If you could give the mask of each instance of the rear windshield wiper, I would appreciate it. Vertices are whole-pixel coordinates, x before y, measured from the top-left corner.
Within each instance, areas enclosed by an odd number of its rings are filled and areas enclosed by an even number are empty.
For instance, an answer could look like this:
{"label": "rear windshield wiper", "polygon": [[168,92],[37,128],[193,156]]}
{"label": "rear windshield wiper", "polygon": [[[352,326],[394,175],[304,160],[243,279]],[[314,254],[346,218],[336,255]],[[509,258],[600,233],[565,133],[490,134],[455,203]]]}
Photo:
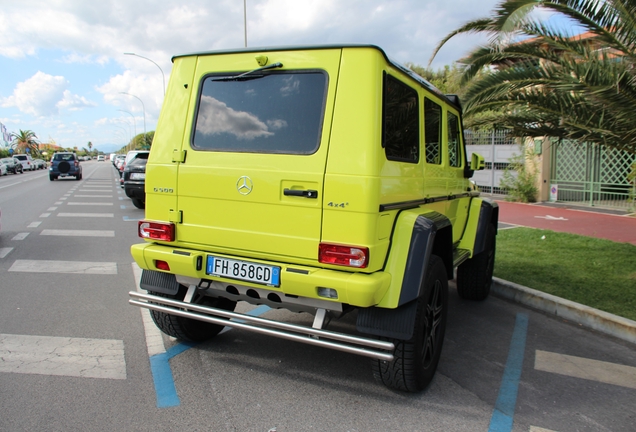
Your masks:
{"label": "rear windshield wiper", "polygon": [[260,78],[264,76],[263,74],[257,74],[253,75],[254,73],[270,69],[283,67],[283,64],[279,62],[273,64],[264,66],[235,76],[216,78],[211,81],[240,81],[253,79]]}

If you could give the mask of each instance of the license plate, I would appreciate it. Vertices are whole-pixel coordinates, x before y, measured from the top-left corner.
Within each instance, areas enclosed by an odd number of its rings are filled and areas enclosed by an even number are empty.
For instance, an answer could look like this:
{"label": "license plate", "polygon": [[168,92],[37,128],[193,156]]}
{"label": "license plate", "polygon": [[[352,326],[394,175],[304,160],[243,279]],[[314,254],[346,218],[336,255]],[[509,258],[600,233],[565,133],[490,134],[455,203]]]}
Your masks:
{"label": "license plate", "polygon": [[270,286],[278,287],[280,284],[280,267],[266,265],[250,262],[207,255],[206,274],[242,280]]}
{"label": "license plate", "polygon": [[145,173],[131,173],[130,176],[130,180],[144,180],[145,178]]}

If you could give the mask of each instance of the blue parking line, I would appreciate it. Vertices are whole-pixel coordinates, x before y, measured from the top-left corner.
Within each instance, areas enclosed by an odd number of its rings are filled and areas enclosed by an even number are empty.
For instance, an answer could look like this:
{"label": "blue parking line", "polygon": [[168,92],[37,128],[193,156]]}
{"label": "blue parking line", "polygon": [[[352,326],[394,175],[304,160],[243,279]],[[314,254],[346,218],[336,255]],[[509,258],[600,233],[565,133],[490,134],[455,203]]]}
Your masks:
{"label": "blue parking line", "polygon": [[137,218],[131,218],[127,216],[123,216],[123,221],[139,221],[143,219],[143,217]]}
{"label": "blue parking line", "polygon": [[266,312],[271,308],[265,305],[261,305],[256,308],[249,311],[245,313],[246,315],[253,316],[259,316]]}
{"label": "blue parking line", "polygon": [[507,360],[496,404],[490,422],[489,432],[508,432],[512,431],[514,415],[518,390],[523,364],[527,333],[528,323],[528,314],[519,313],[516,317],[516,321],[510,346]]}
{"label": "blue parking line", "polygon": [[[164,353],[154,355],[150,357],[150,363],[156,395],[156,400],[157,408],[166,408],[180,406],[180,400],[178,396],[169,360],[174,357],[197,345],[196,343],[190,343],[184,342],[175,345],[170,348]],[[246,313],[251,316],[258,316],[271,309],[266,305],[262,305]]]}
{"label": "blue parking line", "polygon": [[151,370],[155,387],[157,408],[163,408],[172,407],[180,405],[180,400],[177,394],[169,361],[170,359],[196,345],[195,343],[187,343],[183,342],[173,346],[164,353],[158,354],[150,357]]}

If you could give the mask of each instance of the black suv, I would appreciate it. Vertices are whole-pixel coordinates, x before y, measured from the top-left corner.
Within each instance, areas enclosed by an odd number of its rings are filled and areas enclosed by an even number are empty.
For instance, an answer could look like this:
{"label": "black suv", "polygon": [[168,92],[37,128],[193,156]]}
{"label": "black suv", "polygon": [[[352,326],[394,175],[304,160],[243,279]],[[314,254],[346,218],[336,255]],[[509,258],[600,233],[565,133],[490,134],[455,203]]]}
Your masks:
{"label": "black suv", "polygon": [[82,168],[76,154],[71,152],[56,152],[51,159],[51,165],[49,168],[49,178],[52,182],[59,177],[73,176],[77,180],[82,180]]}
{"label": "black suv", "polygon": [[131,198],[134,206],[140,209],[145,209],[145,173],[149,152],[141,152],[136,155],[136,157],[125,166],[122,179],[123,179],[123,185],[126,195]]}

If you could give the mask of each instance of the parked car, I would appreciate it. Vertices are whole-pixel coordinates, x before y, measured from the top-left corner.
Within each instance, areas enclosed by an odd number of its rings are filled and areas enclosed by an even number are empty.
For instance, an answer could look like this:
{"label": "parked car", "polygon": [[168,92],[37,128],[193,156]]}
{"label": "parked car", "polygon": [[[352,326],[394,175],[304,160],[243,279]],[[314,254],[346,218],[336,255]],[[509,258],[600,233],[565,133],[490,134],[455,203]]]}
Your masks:
{"label": "parked car", "polygon": [[36,167],[34,161],[30,155],[26,154],[17,154],[13,156],[13,157],[19,160],[22,165],[23,170],[27,170],[32,171],[36,170]]}
{"label": "parked car", "polygon": [[8,174],[8,170],[6,165],[2,163],[0,163],[0,176],[4,176]]}
{"label": "parked car", "polygon": [[121,173],[123,172],[123,167],[120,171],[120,167],[124,162],[126,155],[116,155],[116,156],[113,161],[113,164],[117,169],[121,177]]}
{"label": "parked car", "polygon": [[19,160],[16,159],[12,157],[6,157],[8,158],[4,158],[0,159],[0,162],[6,166],[8,172],[14,174],[23,173],[23,169],[22,165]]}
{"label": "parked car", "polygon": [[82,180],[82,167],[76,154],[71,152],[56,152],[51,159],[51,164],[49,168],[49,178],[51,182],[60,177],[69,177],[73,176],[77,180]]}
{"label": "parked car", "polygon": [[124,170],[123,177],[124,190],[126,195],[131,198],[134,206],[140,209],[145,209],[145,170],[149,154],[148,152],[137,154],[137,157],[127,164]]}
{"label": "parked car", "polygon": [[47,168],[47,164],[44,160],[40,159],[34,159],[34,163],[36,167],[36,169],[45,169]]}
{"label": "parked car", "polygon": [[123,162],[119,162],[118,169],[120,173],[120,185],[123,189],[124,185],[123,173],[126,166],[129,163],[133,160],[140,154],[148,154],[149,152],[150,151],[137,150],[133,150],[128,152],[123,160]]}

